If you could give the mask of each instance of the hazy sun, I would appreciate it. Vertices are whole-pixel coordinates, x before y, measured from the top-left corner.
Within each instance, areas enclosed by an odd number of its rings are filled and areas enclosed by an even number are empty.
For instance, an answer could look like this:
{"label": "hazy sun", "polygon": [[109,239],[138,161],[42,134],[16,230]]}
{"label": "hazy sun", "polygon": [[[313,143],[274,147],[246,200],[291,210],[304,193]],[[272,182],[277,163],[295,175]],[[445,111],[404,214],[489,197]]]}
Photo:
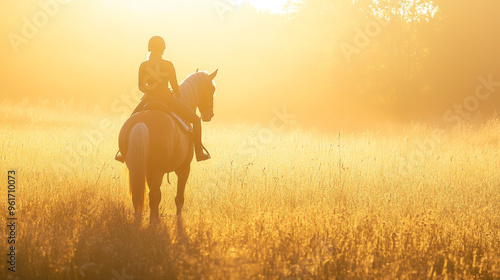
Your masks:
{"label": "hazy sun", "polygon": [[283,13],[284,11],[285,5],[287,2],[287,0],[246,0],[245,2],[249,3],[250,4],[256,8],[263,11],[268,11],[271,13]]}

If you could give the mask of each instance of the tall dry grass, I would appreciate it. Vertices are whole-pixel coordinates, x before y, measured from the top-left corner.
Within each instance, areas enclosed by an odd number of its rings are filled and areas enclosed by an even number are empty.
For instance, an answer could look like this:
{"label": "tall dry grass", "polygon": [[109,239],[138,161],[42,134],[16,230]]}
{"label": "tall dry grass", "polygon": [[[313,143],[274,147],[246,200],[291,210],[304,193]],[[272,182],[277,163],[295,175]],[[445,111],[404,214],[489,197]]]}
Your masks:
{"label": "tall dry grass", "polygon": [[[75,112],[56,113],[48,109],[23,105],[12,105],[1,109],[0,170],[17,169],[19,230],[17,240],[17,273],[7,272],[5,260],[1,262],[0,279],[133,279],[202,279],[371,279],[500,279],[500,124],[496,119],[479,127],[468,126],[447,130],[418,125],[381,131],[327,136],[297,129],[280,134],[250,147],[241,145],[256,132],[246,125],[226,127],[206,126],[204,137],[214,159],[204,163],[193,163],[192,174],[187,184],[185,210],[181,220],[175,216],[175,187],[164,182],[162,186],[161,223],[155,226],[134,223],[132,202],[128,194],[127,167],[113,160],[121,119]],[[3,225],[6,217],[6,198],[1,203]],[[1,254],[6,257],[7,243],[2,240]],[[2,227],[2,237],[7,235],[7,227]]]}

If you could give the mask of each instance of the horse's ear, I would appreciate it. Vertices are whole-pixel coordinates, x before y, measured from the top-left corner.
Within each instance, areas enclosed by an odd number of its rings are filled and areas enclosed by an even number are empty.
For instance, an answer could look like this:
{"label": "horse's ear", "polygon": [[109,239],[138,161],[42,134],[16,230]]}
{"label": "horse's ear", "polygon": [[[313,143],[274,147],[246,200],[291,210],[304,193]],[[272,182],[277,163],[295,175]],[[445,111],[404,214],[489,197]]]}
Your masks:
{"label": "horse's ear", "polygon": [[197,68],[196,71],[196,73],[199,72],[199,68]]}
{"label": "horse's ear", "polygon": [[213,80],[216,76],[218,72],[218,68],[216,71],[211,74],[210,75],[210,79]]}

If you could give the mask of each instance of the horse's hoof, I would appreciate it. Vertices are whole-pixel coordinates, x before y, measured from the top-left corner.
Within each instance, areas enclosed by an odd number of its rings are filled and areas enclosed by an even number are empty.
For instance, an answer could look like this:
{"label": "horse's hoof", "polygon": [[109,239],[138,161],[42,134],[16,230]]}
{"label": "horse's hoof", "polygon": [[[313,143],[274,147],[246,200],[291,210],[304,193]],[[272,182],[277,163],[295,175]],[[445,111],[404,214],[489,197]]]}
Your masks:
{"label": "horse's hoof", "polygon": [[135,223],[139,223],[139,225],[142,221],[142,213],[135,213],[134,216],[134,221]]}
{"label": "horse's hoof", "polygon": [[180,216],[182,213],[183,204],[179,205],[177,205],[177,216]]}
{"label": "horse's hoof", "polygon": [[159,217],[157,216],[150,216],[150,223],[158,223],[159,221]]}
{"label": "horse's hoof", "polygon": [[160,224],[160,220],[158,219],[150,219],[149,226],[158,226]]}

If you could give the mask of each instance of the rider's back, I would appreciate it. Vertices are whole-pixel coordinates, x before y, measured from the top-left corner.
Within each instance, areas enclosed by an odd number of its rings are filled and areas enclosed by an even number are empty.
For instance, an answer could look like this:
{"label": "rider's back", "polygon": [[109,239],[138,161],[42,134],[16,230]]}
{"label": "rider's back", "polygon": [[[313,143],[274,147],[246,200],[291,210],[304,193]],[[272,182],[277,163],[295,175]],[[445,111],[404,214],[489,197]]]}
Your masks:
{"label": "rider's back", "polygon": [[172,62],[158,58],[151,58],[140,65],[139,72],[139,89],[144,93],[152,97],[157,96],[163,94],[170,93],[169,82],[174,92],[178,92],[179,88],[177,82],[176,76],[175,69]]}

